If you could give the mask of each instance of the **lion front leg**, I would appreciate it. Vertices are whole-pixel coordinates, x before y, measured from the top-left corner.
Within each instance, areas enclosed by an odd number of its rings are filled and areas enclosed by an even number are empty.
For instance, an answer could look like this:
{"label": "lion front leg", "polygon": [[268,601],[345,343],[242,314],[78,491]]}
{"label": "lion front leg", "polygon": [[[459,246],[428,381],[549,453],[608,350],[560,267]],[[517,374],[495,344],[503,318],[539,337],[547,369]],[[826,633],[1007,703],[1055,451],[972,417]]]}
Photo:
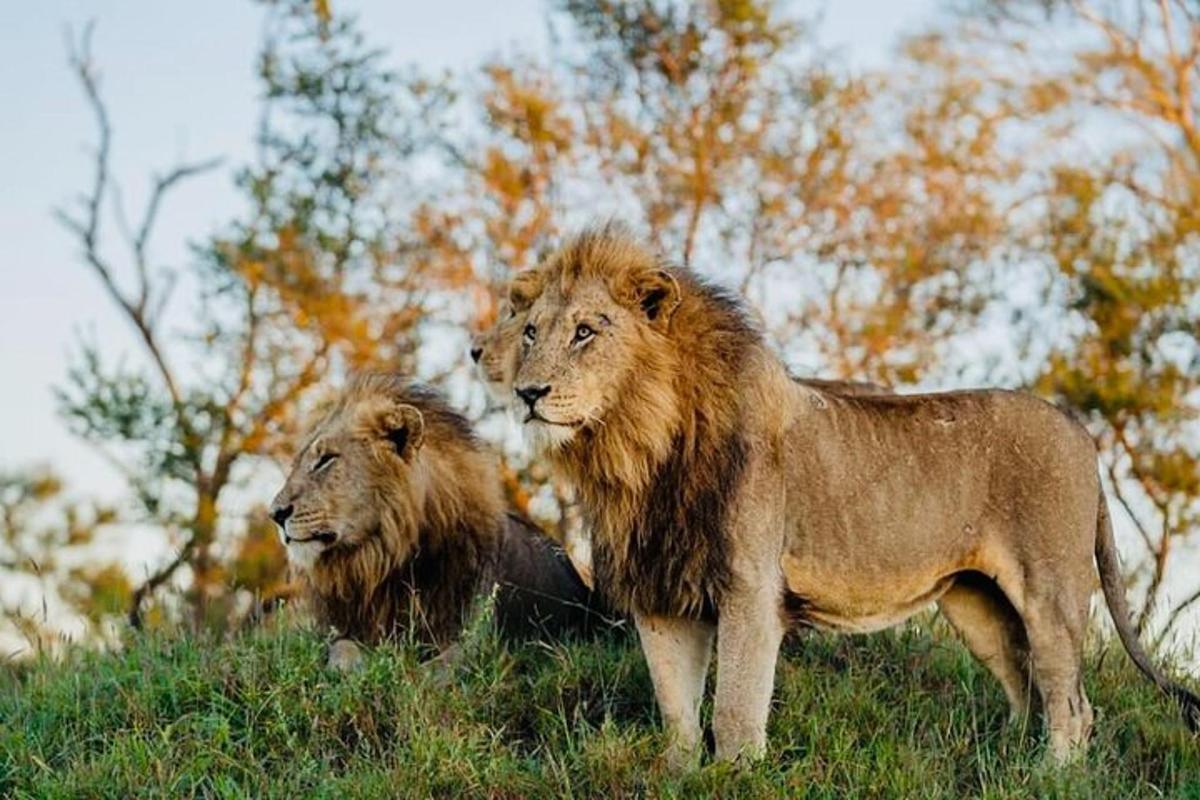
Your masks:
{"label": "lion front leg", "polygon": [[635,621],[655,691],[658,705],[670,742],[666,755],[669,766],[676,769],[689,767],[696,762],[701,740],[700,709],[712,647],[714,628],[710,623],[670,617],[636,615]]}
{"label": "lion front leg", "polygon": [[343,673],[353,672],[361,666],[363,661],[363,653],[361,647],[355,642],[347,638],[339,638],[330,644],[327,654],[327,669]]}
{"label": "lion front leg", "polygon": [[717,637],[717,679],[713,723],[717,759],[760,758],[766,751],[766,729],[774,683],[776,663],[784,632],[783,622],[780,614],[778,585],[751,588],[746,596],[730,597],[721,609]]}

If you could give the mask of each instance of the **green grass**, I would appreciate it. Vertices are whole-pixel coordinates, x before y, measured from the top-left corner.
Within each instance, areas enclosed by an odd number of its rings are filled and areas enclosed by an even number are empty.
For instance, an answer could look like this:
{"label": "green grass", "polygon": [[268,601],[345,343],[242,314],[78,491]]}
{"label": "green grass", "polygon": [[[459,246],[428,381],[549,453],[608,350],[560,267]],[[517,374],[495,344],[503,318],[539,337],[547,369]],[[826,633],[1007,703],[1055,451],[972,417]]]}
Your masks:
{"label": "green grass", "polygon": [[1097,712],[1096,730],[1086,762],[1063,771],[1043,767],[1040,731],[1004,725],[1006,706],[998,687],[953,639],[922,626],[867,638],[804,637],[788,644],[779,670],[768,759],[751,767],[710,764],[683,776],[670,773],[659,758],[663,746],[646,667],[633,639],[619,635],[603,642],[505,647],[485,635],[449,687],[435,684],[409,648],[379,648],[356,675],[338,676],[323,670],[323,643],[310,632],[275,626],[228,642],[143,637],[118,654],[75,653],[66,661],[0,669],[0,797],[341,797],[345,796],[414,797],[778,797],[1200,797],[1200,742],[1185,731],[1172,706],[1131,669],[1122,653],[1090,659],[1085,683]]}

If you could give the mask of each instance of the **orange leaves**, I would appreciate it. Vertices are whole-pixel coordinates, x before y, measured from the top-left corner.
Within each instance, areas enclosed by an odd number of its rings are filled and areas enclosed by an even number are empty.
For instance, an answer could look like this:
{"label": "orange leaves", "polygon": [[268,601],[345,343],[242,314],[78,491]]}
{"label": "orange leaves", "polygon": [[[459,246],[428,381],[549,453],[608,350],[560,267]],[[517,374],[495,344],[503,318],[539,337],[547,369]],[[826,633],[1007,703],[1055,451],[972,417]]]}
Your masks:
{"label": "orange leaves", "polygon": [[523,167],[504,155],[498,147],[493,146],[487,149],[480,172],[480,176],[484,184],[497,198],[502,207],[509,212],[513,211],[520,202],[534,186],[534,175],[531,169]]}
{"label": "orange leaves", "polygon": [[442,210],[431,204],[423,204],[415,210],[410,219],[413,238],[421,244],[411,257],[410,271],[419,277],[425,286],[449,289],[460,289],[472,285],[476,280],[474,262],[470,252],[458,239],[463,221],[457,213]]}
{"label": "orange leaves", "polygon": [[560,98],[555,94],[545,76],[539,74],[537,68],[531,65],[524,65],[519,79],[514,67],[498,64],[490,64],[484,70],[491,82],[483,100],[490,124],[500,131],[535,150],[568,151],[571,147],[574,136],[573,126]]}
{"label": "orange leaves", "polygon": [[502,479],[506,496],[510,505],[519,513],[528,517],[530,510],[531,496],[522,483],[518,472],[506,462],[502,462],[501,467]]}

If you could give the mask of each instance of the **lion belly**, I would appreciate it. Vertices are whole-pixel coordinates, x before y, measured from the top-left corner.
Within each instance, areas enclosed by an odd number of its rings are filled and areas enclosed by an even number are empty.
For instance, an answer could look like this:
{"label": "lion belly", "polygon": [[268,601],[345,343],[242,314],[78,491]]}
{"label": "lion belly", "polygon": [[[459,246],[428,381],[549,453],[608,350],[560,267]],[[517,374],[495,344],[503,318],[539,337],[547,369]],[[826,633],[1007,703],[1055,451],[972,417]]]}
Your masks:
{"label": "lion belly", "polygon": [[854,631],[874,630],[895,624],[937,600],[963,571],[978,571],[992,578],[1011,576],[1010,589],[1020,580],[1023,565],[1090,561],[1094,524],[1094,450],[1066,418],[1051,406],[1029,397],[1002,392],[980,392],[912,397],[840,398],[799,390],[798,398],[805,408],[787,441],[786,522],[780,565],[793,610],[807,623]]}
{"label": "lion belly", "polygon": [[852,633],[869,633],[897,625],[934,603],[953,584],[953,576],[933,574],[925,575],[903,574],[892,576],[890,581],[865,583],[823,564],[803,561],[792,554],[784,554],[781,564],[786,590],[790,596],[784,603],[794,610],[794,622],[816,627]]}

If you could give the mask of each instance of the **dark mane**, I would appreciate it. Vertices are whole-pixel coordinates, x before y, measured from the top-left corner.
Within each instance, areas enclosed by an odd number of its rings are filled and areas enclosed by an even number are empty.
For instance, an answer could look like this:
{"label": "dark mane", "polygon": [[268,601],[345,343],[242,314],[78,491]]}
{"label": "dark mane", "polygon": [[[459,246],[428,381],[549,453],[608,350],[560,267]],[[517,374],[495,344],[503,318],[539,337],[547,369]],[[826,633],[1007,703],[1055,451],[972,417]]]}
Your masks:
{"label": "dark mane", "polygon": [[[316,610],[319,623],[337,630],[340,636],[371,644],[410,637],[424,644],[443,647],[459,635],[476,598],[492,573],[496,555],[497,536],[494,531],[486,532],[464,528],[447,535],[423,535],[421,544],[413,556],[388,571],[374,588],[363,582],[353,585],[350,593],[320,592]],[[360,554],[350,551],[346,553],[330,553],[327,558],[353,559]]]}

